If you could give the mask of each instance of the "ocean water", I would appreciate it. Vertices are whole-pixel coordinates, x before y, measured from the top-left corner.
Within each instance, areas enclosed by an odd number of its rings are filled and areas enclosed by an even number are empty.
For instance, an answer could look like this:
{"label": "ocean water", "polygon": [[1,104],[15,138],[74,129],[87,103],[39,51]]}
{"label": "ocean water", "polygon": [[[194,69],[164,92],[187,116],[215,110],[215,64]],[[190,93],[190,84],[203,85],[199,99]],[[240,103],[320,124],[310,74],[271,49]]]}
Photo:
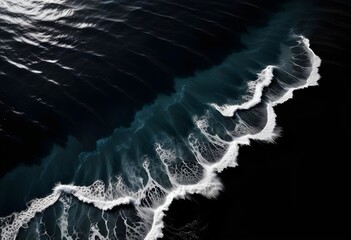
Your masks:
{"label": "ocean water", "polygon": [[[0,158],[4,168],[0,182],[1,239],[156,239],[163,236],[163,219],[173,200],[184,198],[195,193],[211,198],[218,196],[223,187],[216,174],[227,168],[236,166],[240,146],[255,141],[273,142],[279,135],[274,107],[292,98],[294,91],[318,85],[321,60],[310,45],[309,35],[320,16],[315,12],[317,6],[314,1],[280,1],[269,6],[262,1],[112,1],[31,0],[27,1],[1,0],[0,5],[0,49],[1,107],[2,117],[1,128],[2,146],[6,153]],[[28,155],[29,160],[21,159]]]}

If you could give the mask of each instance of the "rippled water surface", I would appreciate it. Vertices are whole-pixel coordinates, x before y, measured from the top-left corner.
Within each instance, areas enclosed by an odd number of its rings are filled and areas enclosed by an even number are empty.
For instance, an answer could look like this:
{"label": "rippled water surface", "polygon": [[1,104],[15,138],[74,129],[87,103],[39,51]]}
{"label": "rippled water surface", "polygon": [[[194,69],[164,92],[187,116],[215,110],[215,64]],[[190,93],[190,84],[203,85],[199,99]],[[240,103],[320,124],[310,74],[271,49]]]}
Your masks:
{"label": "rippled water surface", "polygon": [[152,1],[114,0],[0,0],[0,136],[1,152],[0,207],[1,239],[157,239],[163,236],[163,218],[172,201],[196,193],[212,198],[217,196],[223,187],[216,174],[228,167],[236,167],[239,145],[247,145],[253,140],[272,142],[278,135],[274,107],[293,97],[293,91],[317,85],[321,60],[310,45],[309,36],[324,17],[318,2],[312,1],[242,1],[217,0],[211,1],[156,0]]}

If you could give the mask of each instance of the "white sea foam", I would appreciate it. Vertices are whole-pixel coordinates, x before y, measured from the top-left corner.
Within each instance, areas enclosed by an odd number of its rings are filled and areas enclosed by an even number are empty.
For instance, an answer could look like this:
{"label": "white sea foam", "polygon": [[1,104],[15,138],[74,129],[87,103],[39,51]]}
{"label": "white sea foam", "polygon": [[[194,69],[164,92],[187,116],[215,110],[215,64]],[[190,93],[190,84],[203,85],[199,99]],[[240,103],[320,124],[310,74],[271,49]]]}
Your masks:
{"label": "white sea foam", "polygon": [[306,81],[307,82],[303,85],[299,86],[295,88],[291,88],[279,99],[274,102],[273,101],[273,106],[286,102],[288,100],[293,98],[293,92],[296,90],[302,89],[306,88],[310,86],[316,86],[318,85],[318,81],[320,78],[320,76],[318,72],[318,68],[319,68],[321,64],[321,60],[313,51],[310,47],[310,44],[309,39],[306,38],[301,36],[301,40],[299,40],[299,44],[303,44],[303,46],[308,55],[312,65],[311,73]]}
{"label": "white sea foam", "polygon": [[18,213],[15,213],[7,217],[0,219],[1,225],[1,239],[7,240],[11,240],[15,239],[21,227],[26,226],[32,218],[34,218],[36,214],[42,212],[46,209],[52,205],[60,198],[60,194],[55,191],[53,193],[43,198],[37,199],[32,200],[28,205],[27,209]]}
{"label": "white sea foam", "polygon": [[248,82],[249,92],[253,94],[252,98],[248,101],[242,104],[236,105],[225,104],[220,106],[214,103],[209,104],[220,112],[223,116],[229,117],[233,116],[236,111],[242,109],[248,109],[256,105],[261,102],[261,98],[263,93],[263,89],[268,86],[269,86],[272,80],[273,76],[273,70],[276,66],[269,65],[263,70],[258,74],[258,78],[254,81]]}
{"label": "white sea foam", "polygon": [[[318,73],[318,69],[321,63],[321,59],[316,55],[314,53],[310,47],[308,39],[300,35],[300,40],[308,54],[312,65],[312,70],[304,85],[295,88],[289,89],[288,93],[276,101],[267,103],[267,122],[264,128],[258,133],[253,135],[249,134],[234,140],[230,145],[227,152],[221,160],[214,165],[206,167],[207,173],[204,177],[204,179],[197,184],[192,186],[179,187],[169,194],[164,204],[155,209],[154,215],[154,219],[152,227],[145,239],[152,240],[163,237],[163,233],[162,230],[164,226],[163,219],[173,200],[183,198],[188,194],[198,193],[210,197],[216,196],[221,189],[221,185],[217,177],[217,173],[228,167],[235,167],[240,145],[248,145],[251,140],[272,141],[276,136],[274,130],[276,126],[276,116],[273,107],[290,99],[294,90],[305,88],[311,86],[316,86],[320,76]],[[217,109],[225,116],[232,116],[236,110],[240,108],[240,106],[229,106],[223,109]],[[268,76],[264,82],[271,82],[273,67],[262,70],[266,72],[258,76]],[[255,96],[261,98],[263,88],[267,85],[261,84],[257,84],[255,91],[260,91],[261,93],[255,93]],[[245,106],[253,106],[258,103],[256,99],[243,104]],[[246,107],[242,107],[241,109],[246,109]]]}
{"label": "white sea foam", "polygon": [[[195,136],[190,134],[188,138],[188,145],[197,160],[196,164],[198,170],[194,172],[194,176],[202,176],[194,183],[182,184],[176,174],[186,174],[192,178],[189,168],[172,168],[176,161],[176,151],[165,147],[161,143],[156,143],[155,150],[164,167],[172,186],[171,188],[165,188],[154,179],[149,169],[149,161],[145,159],[143,167],[147,174],[148,179],[145,185],[137,191],[132,191],[123,183],[121,177],[115,182],[110,182],[107,186],[101,181],[97,181],[89,186],[62,185],[58,184],[50,195],[44,198],[32,200],[28,205],[27,209],[19,213],[15,213],[5,218],[1,218],[1,239],[15,239],[20,228],[26,226],[36,214],[43,211],[60,200],[64,206],[64,211],[58,222],[63,237],[70,238],[66,233],[68,225],[67,218],[69,203],[66,199],[67,195],[105,211],[121,205],[132,204],[143,222],[138,224],[130,225],[125,217],[121,216],[125,223],[127,234],[135,234],[139,238],[144,237],[148,240],[154,240],[163,237],[164,223],[163,219],[173,200],[178,199],[183,199],[190,194],[201,194],[209,198],[215,198],[223,188],[217,174],[226,168],[237,166],[237,159],[241,145],[249,145],[251,140],[272,141],[278,136],[275,132],[276,124],[276,115],[273,108],[276,105],[284,102],[291,98],[294,90],[316,85],[320,77],[318,71],[321,61],[310,48],[308,39],[300,35],[299,40],[308,55],[312,65],[308,78],[304,80],[305,84],[290,89],[286,89],[286,93],[279,99],[263,103],[267,113],[266,125],[258,132],[246,134],[233,138],[232,142],[225,141],[218,136],[208,133],[209,124],[207,118],[194,116],[195,124],[204,137],[211,143],[217,146],[221,146],[225,151],[217,161],[213,162],[208,161],[198,149],[199,144]],[[240,105],[222,105],[210,104],[225,117],[233,116],[235,112],[241,109],[248,109],[261,102],[264,88],[271,84],[273,77],[273,69],[280,67],[271,65],[263,69],[255,83],[250,85],[253,92],[252,99]],[[97,237],[103,239],[109,238],[101,235],[97,226],[92,224],[90,230],[90,239]]]}
{"label": "white sea foam", "polygon": [[63,209],[62,214],[57,221],[61,234],[61,239],[72,240],[73,240],[73,237],[69,235],[68,230],[69,224],[68,219],[69,215],[69,211],[71,204],[72,199],[71,198],[67,196],[64,196],[59,199],[63,206]]}

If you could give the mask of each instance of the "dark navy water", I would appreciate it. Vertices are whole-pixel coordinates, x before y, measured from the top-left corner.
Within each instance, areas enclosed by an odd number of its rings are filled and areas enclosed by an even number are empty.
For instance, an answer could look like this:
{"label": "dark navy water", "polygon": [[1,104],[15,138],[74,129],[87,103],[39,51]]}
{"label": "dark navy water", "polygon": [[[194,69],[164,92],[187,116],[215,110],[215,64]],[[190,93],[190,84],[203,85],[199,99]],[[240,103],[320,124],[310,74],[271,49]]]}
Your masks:
{"label": "dark navy water", "polygon": [[216,175],[226,167],[235,167],[239,146],[249,144],[251,140],[273,141],[280,134],[276,129],[274,107],[292,97],[292,91],[317,85],[320,60],[310,47],[309,36],[324,17],[315,1],[236,1],[223,0],[209,1],[117,1],[31,0],[27,1],[3,0],[0,4],[0,145],[1,149],[0,210],[1,216],[9,216],[0,219],[1,239],[145,239],[156,239],[162,236],[164,214],[174,199],[183,198],[188,194],[197,193],[210,198],[218,196],[222,186]]}

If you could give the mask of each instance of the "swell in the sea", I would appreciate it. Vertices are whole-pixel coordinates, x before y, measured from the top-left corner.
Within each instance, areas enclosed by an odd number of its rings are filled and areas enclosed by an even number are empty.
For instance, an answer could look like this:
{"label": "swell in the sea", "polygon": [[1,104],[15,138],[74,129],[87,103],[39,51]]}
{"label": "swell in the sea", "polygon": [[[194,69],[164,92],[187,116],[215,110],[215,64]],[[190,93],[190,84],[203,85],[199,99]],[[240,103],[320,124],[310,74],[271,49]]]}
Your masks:
{"label": "swell in the sea", "polygon": [[[217,173],[228,167],[236,167],[240,145],[247,145],[253,140],[272,142],[277,137],[274,107],[290,99],[295,90],[316,85],[319,78],[318,71],[321,61],[312,51],[307,38],[295,34],[289,29],[295,25],[290,24],[291,18],[296,18],[295,13],[282,13],[266,27],[254,30],[242,39],[248,49],[230,56],[221,64],[204,71],[196,73],[193,77],[176,80],[176,92],[170,96],[161,96],[151,105],[146,107],[136,115],[135,120],[130,128],[118,128],[109,138],[98,140],[96,151],[79,154],[79,158],[71,161],[76,155],[76,143],[73,139],[66,149],[56,149],[43,163],[43,169],[39,170],[37,166],[15,171],[5,176],[0,185],[16,186],[27,179],[20,179],[21,171],[37,179],[32,181],[39,184],[44,184],[49,175],[65,174],[71,162],[74,176],[71,180],[72,184],[57,184],[48,196],[30,201],[25,210],[0,218],[2,239],[49,237],[92,239],[96,237],[100,239],[156,239],[162,237],[163,219],[173,200],[195,193],[212,198],[217,196],[222,188],[222,184],[217,177]],[[35,175],[42,171],[44,177]]]}
{"label": "swell in the sea", "polygon": [[[176,161],[177,155],[176,150],[165,147],[163,143],[155,142],[155,150],[163,165],[164,172],[167,173],[171,187],[163,187],[149,171],[150,161],[146,158],[142,165],[147,175],[147,182],[144,187],[136,191],[129,190],[121,181],[111,182],[105,186],[103,182],[98,181],[87,187],[71,185],[57,185],[49,196],[31,201],[26,210],[1,219],[1,233],[2,239],[15,239],[21,227],[26,226],[37,214],[44,211],[58,201],[65,203],[65,199],[72,196],[82,202],[91,204],[101,210],[106,211],[121,205],[132,204],[135,208],[141,220],[138,225],[131,226],[130,237],[134,234],[141,238],[145,234],[145,239],[156,239],[162,236],[163,218],[167,210],[174,199],[183,198],[187,195],[196,193],[204,195],[210,198],[216,196],[222,187],[217,177],[217,173],[228,167],[235,167],[240,145],[248,145],[251,140],[272,141],[278,136],[274,132],[276,125],[275,121],[276,117],[273,107],[290,99],[294,90],[316,85],[319,78],[318,71],[321,61],[310,48],[308,39],[302,36],[292,36],[296,41],[296,46],[290,46],[291,51],[296,49],[298,53],[293,55],[296,62],[292,61],[292,65],[301,67],[307,77],[306,79],[297,78],[295,72],[285,72],[284,63],[280,65],[269,65],[259,73],[252,90],[253,94],[250,100],[238,105],[232,105],[228,104],[220,106],[211,103],[225,118],[233,117],[236,111],[253,108],[261,104],[261,110],[266,111],[266,120],[263,128],[256,131],[243,121],[237,125],[232,134],[227,130],[226,134],[233,136],[231,141],[226,140],[210,130],[208,114],[201,117],[193,116],[194,123],[206,139],[213,146],[208,149],[201,150],[200,139],[193,133],[188,135],[188,142],[184,143],[192,152],[196,161],[194,167],[173,170],[172,161]],[[296,80],[290,87],[288,82],[277,82],[284,89],[279,96],[267,94],[263,94],[274,78],[274,71],[280,71],[289,75]],[[219,159],[206,157],[206,151],[214,152],[213,147],[217,148]],[[69,224],[62,220],[61,227],[62,237],[68,232],[63,229]],[[297,60],[306,62],[306,55],[309,63],[304,67],[297,64]],[[187,161],[182,160],[186,167]],[[61,219],[65,217],[64,210]],[[143,201],[147,201],[146,205]]]}

